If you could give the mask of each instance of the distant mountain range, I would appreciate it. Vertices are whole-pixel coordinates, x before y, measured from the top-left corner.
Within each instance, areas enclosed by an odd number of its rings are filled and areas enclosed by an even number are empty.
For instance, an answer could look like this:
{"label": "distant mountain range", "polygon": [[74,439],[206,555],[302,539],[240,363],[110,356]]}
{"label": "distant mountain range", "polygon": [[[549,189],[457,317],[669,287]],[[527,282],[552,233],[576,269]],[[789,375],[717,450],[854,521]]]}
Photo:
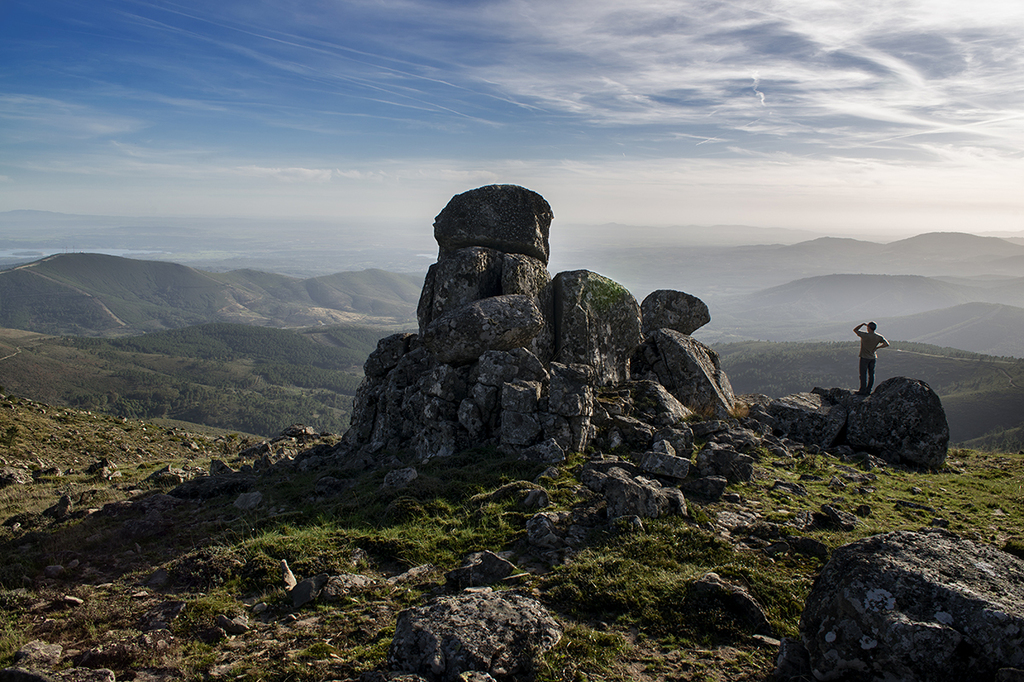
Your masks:
{"label": "distant mountain range", "polygon": [[[651,248],[642,246],[620,248],[613,260],[603,251],[617,226],[604,226],[595,237],[597,245],[582,241],[573,253],[581,263],[552,263],[551,271],[585,267],[623,282],[641,299],[654,288],[679,289],[703,298],[711,308],[712,322],[695,336],[710,343],[752,339],[782,341],[849,340],[853,325],[873,318],[890,340],[923,342],[988,354],[1024,357],[1024,246],[1002,239],[955,233],[931,233],[886,244],[828,237],[786,245]],[[422,276],[374,270],[344,272],[305,279],[248,269],[210,272],[164,261],[139,260],[95,254],[73,253],[52,256],[0,272],[0,326],[44,333],[103,336],[139,333],[211,322],[231,322],[288,328],[349,324],[396,328],[413,328]]]}
{"label": "distant mountain range", "polygon": [[1024,357],[1024,279],[1008,280],[986,286],[970,285],[917,276],[857,275],[831,275],[804,279],[719,303],[711,324],[697,335],[708,342],[752,338],[776,341],[849,340],[852,336],[852,327],[859,322],[873,320],[879,324],[879,331],[891,341],[910,341],[955,348],[990,355]]}
{"label": "distant mountain range", "polygon": [[277,327],[308,327],[320,325],[355,324],[402,328],[415,325],[415,311],[422,282],[421,276],[370,270],[301,279],[251,270],[211,273],[172,263],[138,260],[97,254],[77,253],[56,255],[0,272],[0,326],[52,334],[107,336],[176,328],[209,322],[230,322]]}

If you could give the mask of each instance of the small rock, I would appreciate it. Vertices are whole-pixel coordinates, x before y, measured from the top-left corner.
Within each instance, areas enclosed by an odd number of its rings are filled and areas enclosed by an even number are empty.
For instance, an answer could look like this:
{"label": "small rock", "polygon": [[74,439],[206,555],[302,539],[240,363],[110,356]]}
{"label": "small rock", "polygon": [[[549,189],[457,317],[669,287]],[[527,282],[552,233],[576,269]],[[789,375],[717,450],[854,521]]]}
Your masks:
{"label": "small rock", "polygon": [[227,633],[233,635],[239,635],[244,633],[249,630],[249,624],[248,620],[244,615],[231,618],[222,614],[217,616],[216,625]]}
{"label": "small rock", "polygon": [[295,585],[290,591],[293,607],[298,608],[316,599],[325,585],[327,584],[329,576],[326,574],[321,574],[302,581]]}
{"label": "small rock", "polygon": [[254,510],[262,503],[263,499],[262,493],[258,491],[246,493],[240,494],[234,503],[235,507],[243,511],[250,511]]}
{"label": "small rock", "polygon": [[282,577],[286,590],[291,591],[297,584],[297,580],[290,569],[286,560],[282,559],[280,565],[282,573]]}

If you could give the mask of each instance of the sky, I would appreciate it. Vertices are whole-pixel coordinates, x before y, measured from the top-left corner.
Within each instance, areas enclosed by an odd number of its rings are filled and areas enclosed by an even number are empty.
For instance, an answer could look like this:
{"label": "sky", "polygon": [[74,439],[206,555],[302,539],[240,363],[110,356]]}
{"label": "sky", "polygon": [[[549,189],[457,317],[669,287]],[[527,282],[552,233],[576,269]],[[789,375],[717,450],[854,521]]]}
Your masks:
{"label": "sky", "polygon": [[0,211],[26,209],[102,215],[292,217],[429,223],[453,194],[492,183],[517,183],[541,193],[552,205],[557,224],[699,225],[738,224],[820,230],[831,233],[1024,230],[1024,3],[1019,0],[377,0],[0,0]]}

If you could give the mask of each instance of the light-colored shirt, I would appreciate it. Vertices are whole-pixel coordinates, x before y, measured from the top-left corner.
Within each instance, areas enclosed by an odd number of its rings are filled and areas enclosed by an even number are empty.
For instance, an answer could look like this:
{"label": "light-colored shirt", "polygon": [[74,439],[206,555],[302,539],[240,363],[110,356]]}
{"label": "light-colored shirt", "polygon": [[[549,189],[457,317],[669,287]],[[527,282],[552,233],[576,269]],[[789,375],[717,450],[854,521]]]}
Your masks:
{"label": "light-colored shirt", "polygon": [[861,345],[859,357],[869,359],[874,359],[877,357],[875,352],[880,345],[888,345],[888,342],[880,335],[874,332],[868,331],[856,331],[861,340]]}

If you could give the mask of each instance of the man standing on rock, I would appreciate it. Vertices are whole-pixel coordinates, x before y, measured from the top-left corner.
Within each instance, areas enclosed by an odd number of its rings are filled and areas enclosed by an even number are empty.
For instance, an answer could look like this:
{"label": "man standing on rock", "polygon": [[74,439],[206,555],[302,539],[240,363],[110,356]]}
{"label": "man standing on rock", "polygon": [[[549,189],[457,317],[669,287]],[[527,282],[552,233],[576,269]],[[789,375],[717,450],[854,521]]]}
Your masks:
{"label": "man standing on rock", "polygon": [[[877,325],[873,322],[863,323],[856,326],[852,331],[861,338],[859,375],[860,373],[860,384],[859,395],[869,395],[873,387],[876,361],[876,350],[889,347],[888,341],[882,336],[875,332]],[[862,331],[861,328],[867,326],[867,331]]]}

